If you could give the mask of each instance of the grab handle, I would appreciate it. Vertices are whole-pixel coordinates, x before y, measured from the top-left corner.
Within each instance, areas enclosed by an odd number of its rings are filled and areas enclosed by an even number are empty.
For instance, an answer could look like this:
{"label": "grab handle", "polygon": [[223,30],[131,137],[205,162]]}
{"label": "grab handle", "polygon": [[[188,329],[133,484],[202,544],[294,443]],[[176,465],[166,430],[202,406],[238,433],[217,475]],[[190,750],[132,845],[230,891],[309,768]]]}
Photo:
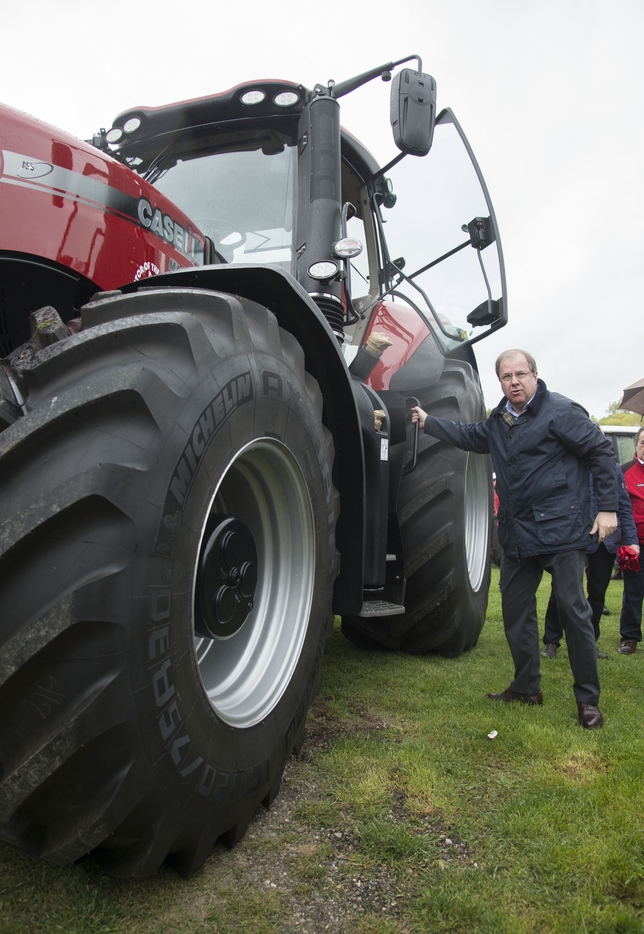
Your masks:
{"label": "grab handle", "polygon": [[[402,471],[403,475],[407,475],[414,471],[417,465],[420,427],[418,421],[415,421],[413,428],[414,428],[411,460],[406,464]],[[406,398],[405,402],[412,402],[414,406],[420,406],[420,401],[414,396]]]}

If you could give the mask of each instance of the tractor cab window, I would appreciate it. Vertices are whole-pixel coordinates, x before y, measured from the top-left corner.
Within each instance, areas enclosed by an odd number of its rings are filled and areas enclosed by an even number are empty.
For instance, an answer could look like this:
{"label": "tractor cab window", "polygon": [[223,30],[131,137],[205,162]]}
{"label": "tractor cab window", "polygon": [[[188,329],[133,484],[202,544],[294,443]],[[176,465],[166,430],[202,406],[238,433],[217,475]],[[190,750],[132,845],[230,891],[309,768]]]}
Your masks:
{"label": "tractor cab window", "polygon": [[348,286],[356,311],[364,311],[377,299],[379,289],[377,236],[370,204],[369,193],[364,181],[345,158],[342,162],[342,203],[352,205],[355,213],[351,212],[346,224],[346,236],[357,239],[363,244],[363,251],[351,259],[348,265]]}
{"label": "tractor cab window", "polygon": [[243,140],[218,137],[192,140],[173,153],[169,164],[163,162],[151,179],[157,188],[178,205],[213,242],[217,251],[227,262],[248,264],[275,263],[293,271],[293,229],[295,193],[296,151],[290,140],[277,139],[274,134],[256,134]]}
{"label": "tractor cab window", "polygon": [[390,261],[401,270],[399,274],[390,266],[387,273],[393,297],[414,307],[427,321],[445,353],[464,343],[476,341],[504,323],[506,316],[504,305],[505,286],[502,256],[496,238],[496,224],[486,188],[468,144],[451,111],[443,111],[437,121],[432,148],[426,157],[407,156],[386,173],[396,201],[391,208],[381,207],[380,212]]}
{"label": "tractor cab window", "polygon": [[351,292],[353,298],[369,295],[370,288],[369,247],[364,222],[362,218],[356,215],[347,221],[347,237],[359,239],[363,246],[363,252],[350,260],[350,270]]}

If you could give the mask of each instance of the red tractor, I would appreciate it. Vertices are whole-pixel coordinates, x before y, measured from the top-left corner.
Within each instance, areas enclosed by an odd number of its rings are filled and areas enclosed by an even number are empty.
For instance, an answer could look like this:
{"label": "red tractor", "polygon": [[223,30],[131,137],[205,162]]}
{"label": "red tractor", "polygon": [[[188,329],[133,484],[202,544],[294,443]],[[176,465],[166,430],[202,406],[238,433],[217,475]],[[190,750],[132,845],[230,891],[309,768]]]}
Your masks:
{"label": "red tractor", "polygon": [[[242,836],[257,806],[274,800],[288,755],[301,747],[308,705],[321,680],[324,643],[338,614],[346,637],[356,645],[454,656],[475,645],[485,618],[490,569],[491,477],[488,458],[466,454],[411,430],[409,411],[416,402],[431,412],[473,422],[485,413],[472,345],[507,322],[503,262],[492,205],[467,141],[450,109],[436,114],[435,82],[414,55],[343,82],[306,87],[283,81],[254,81],[217,95],[163,107],[130,109],[86,143],[12,109],[1,108],[0,358],[0,840],[60,865],[97,850],[114,876],[149,875],[166,859],[185,874],[199,868],[218,839],[231,846]],[[390,119],[399,155],[383,168],[339,123],[342,96],[412,60],[391,81]]]}

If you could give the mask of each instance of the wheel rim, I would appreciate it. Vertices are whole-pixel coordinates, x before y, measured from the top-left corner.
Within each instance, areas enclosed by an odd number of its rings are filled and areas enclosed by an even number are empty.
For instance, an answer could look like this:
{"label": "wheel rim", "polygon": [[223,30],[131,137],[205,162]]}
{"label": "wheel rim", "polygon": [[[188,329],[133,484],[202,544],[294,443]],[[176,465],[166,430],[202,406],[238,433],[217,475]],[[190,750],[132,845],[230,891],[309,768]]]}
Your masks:
{"label": "wheel rim", "polygon": [[239,530],[243,525],[249,530],[256,550],[258,571],[250,611],[232,633],[210,639],[195,630],[195,648],[201,679],[211,705],[221,719],[233,726],[247,728],[263,720],[276,705],[291,681],[306,635],[312,600],[315,571],[314,519],[308,489],[298,464],[286,446],[274,439],[264,438],[254,441],[238,453],[222,475],[203,526],[193,589],[193,619],[199,616],[198,601],[216,600],[221,581],[204,571],[204,552],[210,541],[206,530],[217,527],[213,535],[220,534],[218,523],[222,517],[233,517]]}
{"label": "wheel rim", "polygon": [[488,555],[489,515],[489,478],[486,461],[482,455],[468,454],[465,480],[464,503],[465,547],[467,568],[471,587],[474,591],[478,591],[483,583]]}

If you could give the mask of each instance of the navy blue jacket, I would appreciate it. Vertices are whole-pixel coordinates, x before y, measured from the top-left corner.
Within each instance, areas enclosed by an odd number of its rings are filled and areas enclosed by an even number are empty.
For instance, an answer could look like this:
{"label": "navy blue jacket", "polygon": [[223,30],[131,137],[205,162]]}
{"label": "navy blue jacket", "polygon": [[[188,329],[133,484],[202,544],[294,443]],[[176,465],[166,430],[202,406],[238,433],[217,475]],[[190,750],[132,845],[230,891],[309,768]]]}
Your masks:
{"label": "navy blue jacket", "polygon": [[[630,496],[626,487],[623,471],[619,464],[615,461],[615,466],[618,485],[618,505],[617,514],[618,528],[612,535],[605,538],[603,544],[607,551],[612,554],[616,554],[617,550],[622,544],[627,545],[639,544],[637,530],[635,524]],[[592,473],[590,479],[591,513],[597,513],[594,491]],[[594,553],[599,546],[600,542],[595,542],[586,549],[590,553]]]}
{"label": "navy blue jacket", "polygon": [[617,512],[618,492],[613,446],[580,405],[565,397],[549,391],[540,378],[535,396],[517,420],[507,412],[505,396],[486,421],[471,425],[427,415],[423,431],[465,450],[490,454],[496,475],[496,489],[499,497],[498,528],[499,541],[506,556],[519,557],[586,549],[593,541],[590,532],[595,516],[591,514],[589,475],[593,474],[597,511]]}

